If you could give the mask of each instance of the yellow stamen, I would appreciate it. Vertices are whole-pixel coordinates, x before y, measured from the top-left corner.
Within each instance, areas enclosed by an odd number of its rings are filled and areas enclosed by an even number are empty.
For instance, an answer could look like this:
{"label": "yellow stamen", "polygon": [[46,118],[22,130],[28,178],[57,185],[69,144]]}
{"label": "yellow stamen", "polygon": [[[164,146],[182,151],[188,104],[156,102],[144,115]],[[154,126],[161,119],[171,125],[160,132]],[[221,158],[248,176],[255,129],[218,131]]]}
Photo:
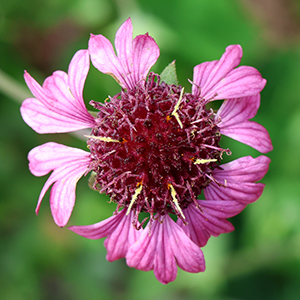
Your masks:
{"label": "yellow stamen", "polygon": [[[171,116],[174,116],[178,122],[181,128],[183,128],[183,126],[178,114],[177,111],[179,108],[180,103],[182,99],[184,91],[184,88],[182,88],[179,99],[174,108],[173,113],[172,111]],[[167,119],[168,121],[168,118]]]}
{"label": "yellow stamen", "polygon": [[214,162],[218,160],[216,159],[195,159],[194,162],[194,164],[203,164],[211,162]]}
{"label": "yellow stamen", "polygon": [[130,211],[132,206],[140,193],[141,193],[142,189],[143,185],[142,187],[142,182],[140,182],[137,184],[137,188],[133,196],[132,197],[130,204],[127,210],[126,215],[128,215]]}
{"label": "yellow stamen", "polygon": [[121,141],[113,139],[109,137],[92,136],[86,135],[85,135],[85,137],[99,140],[106,142],[115,142],[119,143]]}
{"label": "yellow stamen", "polygon": [[168,183],[168,189],[170,189],[172,198],[175,205],[178,210],[184,219],[185,219],[185,217],[179,205],[178,201],[176,197],[176,192],[173,186],[171,185],[173,184]]}

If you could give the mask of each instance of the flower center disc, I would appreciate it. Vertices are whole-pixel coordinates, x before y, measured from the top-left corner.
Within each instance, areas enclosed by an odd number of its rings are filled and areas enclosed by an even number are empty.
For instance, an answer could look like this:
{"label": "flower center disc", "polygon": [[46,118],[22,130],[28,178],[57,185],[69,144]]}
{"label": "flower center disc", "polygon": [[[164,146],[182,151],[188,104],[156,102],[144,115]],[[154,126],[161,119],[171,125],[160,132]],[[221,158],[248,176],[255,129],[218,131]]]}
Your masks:
{"label": "flower center disc", "polygon": [[100,186],[100,192],[104,192],[109,195],[114,202],[118,203],[117,210],[121,207],[129,207],[137,212],[146,211],[152,215],[158,212],[162,215],[169,212],[183,218],[181,209],[185,208],[191,203],[196,201],[197,197],[212,179],[211,174],[213,169],[217,167],[221,156],[224,151],[219,146],[220,135],[214,113],[206,109],[204,100],[189,93],[183,93],[182,86],[168,85],[161,81],[158,75],[151,73],[146,82],[131,90],[124,90],[103,104],[92,101],[91,105],[100,110],[96,120],[97,124],[92,130],[92,134],[87,142],[92,154],[93,161],[90,167],[96,173],[94,187]]}

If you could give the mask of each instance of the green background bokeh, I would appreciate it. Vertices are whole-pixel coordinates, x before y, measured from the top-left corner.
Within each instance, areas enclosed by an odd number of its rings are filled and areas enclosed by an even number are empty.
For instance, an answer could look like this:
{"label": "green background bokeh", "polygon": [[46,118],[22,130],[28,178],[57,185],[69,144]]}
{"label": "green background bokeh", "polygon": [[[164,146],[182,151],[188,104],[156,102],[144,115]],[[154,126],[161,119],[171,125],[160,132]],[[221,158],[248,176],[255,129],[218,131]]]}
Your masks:
{"label": "green background bokeh", "polygon": [[[0,0],[0,192],[0,298],[4,300],[35,300],[62,299],[66,300],[121,299],[208,299],[217,300],[249,299],[295,300],[300,296],[300,200],[300,158],[300,1],[204,0],[153,0],[149,1],[119,0]],[[176,59],[179,82],[188,90],[190,86],[187,79],[192,79],[193,66],[204,61],[219,59],[228,44],[241,44],[244,54],[241,64],[250,65],[258,69],[267,80],[267,85],[262,92],[261,105],[255,120],[267,128],[272,138],[274,150],[267,155],[272,159],[269,172],[262,181],[266,186],[263,194],[258,201],[250,205],[239,215],[231,220],[237,230],[211,239],[203,249],[206,259],[207,269],[204,273],[190,274],[179,269],[177,279],[165,286],[159,283],[152,272],[144,272],[128,268],[123,259],[111,263],[106,261],[103,240],[88,240],[74,234],[66,228],[59,228],[54,224],[49,207],[49,191],[45,196],[38,217],[34,211],[38,196],[47,177],[36,178],[28,170],[27,153],[35,146],[51,141],[85,149],[86,143],[69,134],[39,135],[24,123],[19,112],[22,95],[30,94],[24,83],[23,74],[25,69],[41,83],[56,69],[67,71],[69,61],[77,50],[86,48],[90,33],[103,34],[113,42],[115,31],[130,16],[132,20],[135,35],[147,32],[156,39],[161,51],[161,55],[153,70],[160,73],[167,64]],[[75,209],[68,225],[92,224],[110,216],[116,207],[112,204],[107,203],[108,198],[89,189],[87,185],[87,178],[82,178],[78,185]],[[87,102],[91,99],[101,101],[120,90],[114,80],[91,67],[83,94]],[[225,137],[222,143],[232,150],[233,154],[227,161],[246,155],[259,156],[258,151]]]}

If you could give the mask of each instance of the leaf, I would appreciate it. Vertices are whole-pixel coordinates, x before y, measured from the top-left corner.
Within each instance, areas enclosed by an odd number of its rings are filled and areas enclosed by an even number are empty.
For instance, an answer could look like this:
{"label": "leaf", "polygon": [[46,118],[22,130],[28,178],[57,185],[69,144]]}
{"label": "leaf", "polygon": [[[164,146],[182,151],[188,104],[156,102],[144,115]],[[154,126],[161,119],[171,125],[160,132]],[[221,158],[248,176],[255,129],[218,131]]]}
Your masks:
{"label": "leaf", "polygon": [[163,81],[169,85],[174,84],[174,85],[178,85],[177,73],[176,72],[175,60],[169,64],[162,72],[160,76],[161,77],[161,81]]}

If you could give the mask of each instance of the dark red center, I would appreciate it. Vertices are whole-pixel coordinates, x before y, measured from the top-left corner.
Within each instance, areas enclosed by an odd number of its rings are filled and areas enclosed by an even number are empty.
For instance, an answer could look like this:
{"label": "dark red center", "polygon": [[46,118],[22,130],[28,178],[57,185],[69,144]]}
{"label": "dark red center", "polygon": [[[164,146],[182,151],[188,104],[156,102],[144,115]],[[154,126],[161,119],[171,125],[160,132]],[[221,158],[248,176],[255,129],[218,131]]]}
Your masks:
{"label": "dark red center", "polygon": [[94,187],[100,186],[101,191],[109,195],[114,202],[118,203],[118,208],[124,207],[132,209],[138,212],[145,211],[152,215],[156,213],[162,214],[171,213],[183,218],[181,210],[191,203],[195,203],[202,190],[210,183],[212,170],[217,167],[221,156],[224,150],[219,147],[220,136],[214,113],[210,110],[206,109],[204,100],[189,93],[183,93],[182,86],[168,85],[161,81],[158,75],[150,73],[148,80],[143,84],[131,90],[124,90],[103,104],[92,101],[92,105],[99,110],[96,120],[97,124],[92,130],[91,137],[87,142],[93,158],[91,169],[96,172]]}

